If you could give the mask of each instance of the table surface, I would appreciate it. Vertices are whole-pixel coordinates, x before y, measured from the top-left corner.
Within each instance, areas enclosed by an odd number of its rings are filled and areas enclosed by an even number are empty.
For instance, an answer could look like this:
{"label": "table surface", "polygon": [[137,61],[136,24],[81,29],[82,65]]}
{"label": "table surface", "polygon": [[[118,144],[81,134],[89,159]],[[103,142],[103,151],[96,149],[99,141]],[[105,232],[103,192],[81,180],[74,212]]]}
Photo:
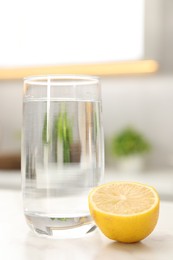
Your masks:
{"label": "table surface", "polygon": [[147,259],[158,260],[169,259],[173,258],[173,202],[167,202],[161,201],[160,214],[158,223],[152,234],[147,238],[139,243],[129,244],[118,243],[108,239],[98,230],[92,234],[85,236],[84,238],[76,239],[56,240],[36,237],[29,229],[25,222],[22,210],[22,198],[20,190],[9,190],[5,189],[0,191],[0,207],[1,211],[0,218],[0,259],[9,260],[15,259],[18,260],[52,260],[56,259],[65,260],[71,259],[78,260],[91,260],[125,259],[132,260],[136,259],[143,260]]}
{"label": "table surface", "polygon": [[[135,181],[148,184],[155,187],[159,193],[161,199],[165,200],[169,200],[173,201],[173,174],[172,170],[149,171],[139,172],[141,173],[130,172],[132,173],[124,172],[117,172],[116,170],[110,169],[106,169],[105,174],[105,181],[103,182],[116,181]],[[19,171],[1,171],[0,169],[0,190],[5,189],[20,190],[21,186],[21,175]]]}

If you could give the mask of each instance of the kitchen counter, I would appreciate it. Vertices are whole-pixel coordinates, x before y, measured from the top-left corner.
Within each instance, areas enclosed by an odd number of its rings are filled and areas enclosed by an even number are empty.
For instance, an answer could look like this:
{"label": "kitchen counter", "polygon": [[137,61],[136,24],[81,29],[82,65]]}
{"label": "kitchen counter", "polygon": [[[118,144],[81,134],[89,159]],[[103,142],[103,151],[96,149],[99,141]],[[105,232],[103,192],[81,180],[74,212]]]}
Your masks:
{"label": "kitchen counter", "polygon": [[6,260],[69,260],[91,260],[126,259],[130,260],[134,259],[145,260],[151,259],[154,260],[173,259],[173,202],[169,202],[161,201],[160,215],[158,224],[152,234],[147,238],[141,242],[132,244],[126,244],[115,242],[106,238],[98,229],[92,234],[91,234],[79,239],[55,240],[36,237],[29,229],[25,221],[22,210],[22,199],[21,192],[18,190],[0,189],[0,207],[1,211],[0,218],[0,258]]}

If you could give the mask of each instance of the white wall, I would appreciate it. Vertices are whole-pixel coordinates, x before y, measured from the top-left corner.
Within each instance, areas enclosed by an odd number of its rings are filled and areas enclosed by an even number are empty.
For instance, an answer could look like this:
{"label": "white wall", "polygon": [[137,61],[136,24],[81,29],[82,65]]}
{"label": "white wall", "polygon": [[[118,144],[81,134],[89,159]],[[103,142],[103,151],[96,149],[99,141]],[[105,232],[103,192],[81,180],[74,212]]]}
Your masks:
{"label": "white wall", "polygon": [[130,125],[137,128],[140,131],[148,138],[152,145],[152,151],[149,157],[148,163],[150,167],[173,167],[173,76],[163,76],[158,76],[123,78],[115,78],[103,79],[102,81],[103,89],[102,87],[103,101],[104,120],[105,137],[110,138],[115,133],[116,133],[124,127]]}
{"label": "white wall", "polygon": [[[105,133],[105,140],[110,139],[114,133],[116,133],[124,127],[130,125],[137,128],[140,131],[148,138],[151,143],[153,148],[148,161],[148,166],[154,168],[162,167],[167,168],[173,166],[173,75],[156,75],[154,76],[132,77],[102,78],[102,85],[103,109],[103,121]],[[0,81],[0,152],[16,151],[20,149],[20,143],[16,136],[17,132],[21,129],[22,115],[22,81]]]}
{"label": "white wall", "polygon": [[22,81],[0,81],[0,152],[2,153],[15,152],[20,150],[20,136],[22,120]]}

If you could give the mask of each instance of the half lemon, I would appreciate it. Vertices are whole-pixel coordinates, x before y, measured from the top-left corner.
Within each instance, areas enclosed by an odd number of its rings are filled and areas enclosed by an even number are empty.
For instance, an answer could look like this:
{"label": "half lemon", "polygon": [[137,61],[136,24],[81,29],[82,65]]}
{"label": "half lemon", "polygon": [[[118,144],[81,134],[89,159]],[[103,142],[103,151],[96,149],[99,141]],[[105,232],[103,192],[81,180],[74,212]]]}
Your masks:
{"label": "half lemon", "polygon": [[122,242],[131,243],[139,241],[147,237],[154,229],[157,223],[159,214],[159,207],[160,201],[159,196],[156,190],[152,187],[141,183],[129,182],[113,182],[104,184],[93,189],[90,193],[88,198],[89,204],[90,213],[97,225],[100,229],[108,238]]}

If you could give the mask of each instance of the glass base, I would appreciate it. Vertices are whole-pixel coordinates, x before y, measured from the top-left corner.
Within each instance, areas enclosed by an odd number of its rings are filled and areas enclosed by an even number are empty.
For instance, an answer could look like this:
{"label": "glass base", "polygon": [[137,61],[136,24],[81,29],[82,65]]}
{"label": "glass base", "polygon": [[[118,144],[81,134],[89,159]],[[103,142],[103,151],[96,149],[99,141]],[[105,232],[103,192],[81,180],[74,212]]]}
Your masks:
{"label": "glass base", "polygon": [[51,217],[43,216],[32,214],[25,214],[26,219],[29,226],[32,230],[33,232],[39,236],[44,237],[58,239],[64,239],[77,238],[82,237],[93,232],[96,228],[96,226],[90,216],[77,217],[69,218]]}

